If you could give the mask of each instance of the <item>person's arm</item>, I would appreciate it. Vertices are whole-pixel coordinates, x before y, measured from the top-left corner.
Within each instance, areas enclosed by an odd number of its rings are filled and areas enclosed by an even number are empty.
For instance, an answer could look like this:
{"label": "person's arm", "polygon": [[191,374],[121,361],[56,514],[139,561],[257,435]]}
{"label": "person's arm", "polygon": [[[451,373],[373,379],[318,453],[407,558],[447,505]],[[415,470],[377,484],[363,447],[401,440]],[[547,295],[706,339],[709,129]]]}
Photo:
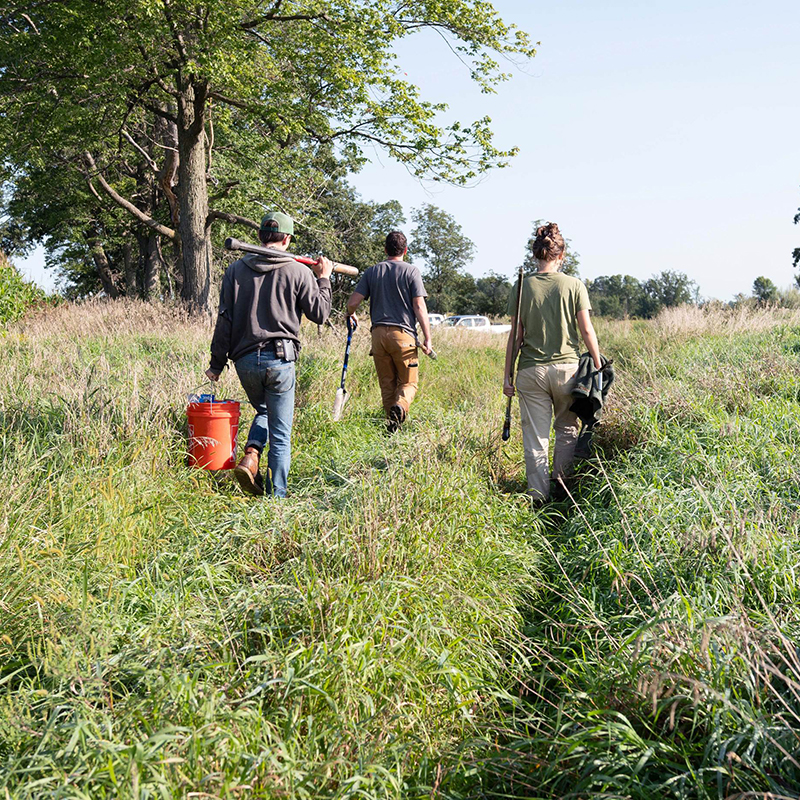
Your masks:
{"label": "person's arm", "polygon": [[590,311],[587,309],[578,311],[577,318],[580,333],[597,370],[601,369],[602,363],[597,338],[590,316]]}
{"label": "person's arm", "polygon": [[429,356],[432,351],[432,342],[431,331],[426,303],[424,296],[417,296],[412,299],[412,304],[415,316],[420,326],[423,336],[422,350]]}
{"label": "person's arm", "polygon": [[504,374],[504,384],[503,391],[506,396],[513,397],[515,394],[515,389],[511,379],[511,369],[516,353],[518,352],[524,337],[524,330],[522,325],[517,325],[516,317],[511,317],[511,329],[509,332],[506,349],[506,354]]}
{"label": "person's arm", "polygon": [[234,291],[233,282],[230,272],[226,270],[221,287],[218,314],[210,349],[211,353],[210,364],[205,373],[210,380],[217,381],[227,363],[231,336]]}
{"label": "person's arm", "polygon": [[333,262],[322,256],[312,267],[317,279],[315,285],[309,280],[299,295],[300,307],[307,318],[313,323],[323,325],[330,315],[332,293],[330,279],[333,268]]}
{"label": "person's arm", "polygon": [[358,320],[357,319],[356,312],[360,305],[365,300],[365,296],[357,291],[354,291],[351,295],[347,302],[347,313],[353,323],[357,325]]}

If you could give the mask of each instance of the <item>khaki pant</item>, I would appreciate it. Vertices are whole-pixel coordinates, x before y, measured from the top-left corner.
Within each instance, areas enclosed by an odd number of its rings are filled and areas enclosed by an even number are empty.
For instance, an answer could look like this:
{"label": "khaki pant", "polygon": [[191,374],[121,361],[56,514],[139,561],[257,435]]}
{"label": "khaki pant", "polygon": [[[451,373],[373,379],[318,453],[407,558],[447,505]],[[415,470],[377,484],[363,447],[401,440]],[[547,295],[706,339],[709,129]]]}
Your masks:
{"label": "khaki pant", "polygon": [[415,337],[401,327],[379,325],[372,329],[372,353],[381,391],[383,407],[387,414],[393,405],[399,405],[406,414],[417,391],[418,383],[418,354]]}
{"label": "khaki pant", "polygon": [[548,454],[549,435],[552,421],[555,432],[552,479],[565,476],[573,460],[578,434],[578,416],[568,410],[573,402],[571,395],[578,364],[572,363],[542,365],[526,368],[519,371],[516,378],[516,386],[520,404],[522,434],[525,455],[528,492],[534,499],[547,499],[549,495]]}

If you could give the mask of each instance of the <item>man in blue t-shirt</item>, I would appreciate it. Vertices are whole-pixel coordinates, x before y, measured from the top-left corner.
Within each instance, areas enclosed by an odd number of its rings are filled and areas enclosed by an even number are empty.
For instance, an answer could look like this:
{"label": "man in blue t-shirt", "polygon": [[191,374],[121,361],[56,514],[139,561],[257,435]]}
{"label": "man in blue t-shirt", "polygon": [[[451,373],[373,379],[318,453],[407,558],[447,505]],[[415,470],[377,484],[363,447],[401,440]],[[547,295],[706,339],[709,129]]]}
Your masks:
{"label": "man in blue t-shirt", "polygon": [[401,231],[392,231],[386,238],[385,248],[387,259],[365,270],[347,303],[347,311],[353,318],[360,303],[369,297],[372,328],[372,354],[376,369],[390,433],[396,431],[404,421],[417,390],[418,382],[418,354],[415,324],[419,323],[423,337],[422,350],[429,355],[432,350],[431,333],[425,300],[426,294],[419,268],[404,261],[407,253],[407,239]]}

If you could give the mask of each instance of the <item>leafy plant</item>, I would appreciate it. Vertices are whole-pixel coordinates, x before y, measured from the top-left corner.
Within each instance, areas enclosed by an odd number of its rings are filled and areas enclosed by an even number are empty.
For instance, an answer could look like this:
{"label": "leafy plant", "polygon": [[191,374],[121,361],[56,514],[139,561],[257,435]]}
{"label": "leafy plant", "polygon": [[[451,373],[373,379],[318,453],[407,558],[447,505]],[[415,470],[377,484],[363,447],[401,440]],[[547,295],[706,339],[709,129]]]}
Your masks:
{"label": "leafy plant", "polygon": [[5,326],[19,319],[31,308],[41,303],[45,298],[45,293],[34,284],[25,280],[19,272],[1,252],[0,254],[0,326]]}

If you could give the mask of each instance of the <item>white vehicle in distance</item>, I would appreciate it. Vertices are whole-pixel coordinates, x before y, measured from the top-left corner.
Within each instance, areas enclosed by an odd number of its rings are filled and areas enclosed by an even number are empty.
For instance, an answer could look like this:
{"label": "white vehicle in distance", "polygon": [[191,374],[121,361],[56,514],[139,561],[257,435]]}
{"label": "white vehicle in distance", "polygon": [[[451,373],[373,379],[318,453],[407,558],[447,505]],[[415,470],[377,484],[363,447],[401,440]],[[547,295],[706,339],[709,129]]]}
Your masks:
{"label": "white vehicle in distance", "polygon": [[488,333],[508,333],[511,329],[510,324],[492,324],[486,316],[476,315],[456,315],[447,317],[442,324],[448,327],[463,328]]}
{"label": "white vehicle in distance", "polygon": [[428,318],[429,318],[429,322],[432,327],[442,324],[444,321],[444,315],[436,313],[429,313]]}

